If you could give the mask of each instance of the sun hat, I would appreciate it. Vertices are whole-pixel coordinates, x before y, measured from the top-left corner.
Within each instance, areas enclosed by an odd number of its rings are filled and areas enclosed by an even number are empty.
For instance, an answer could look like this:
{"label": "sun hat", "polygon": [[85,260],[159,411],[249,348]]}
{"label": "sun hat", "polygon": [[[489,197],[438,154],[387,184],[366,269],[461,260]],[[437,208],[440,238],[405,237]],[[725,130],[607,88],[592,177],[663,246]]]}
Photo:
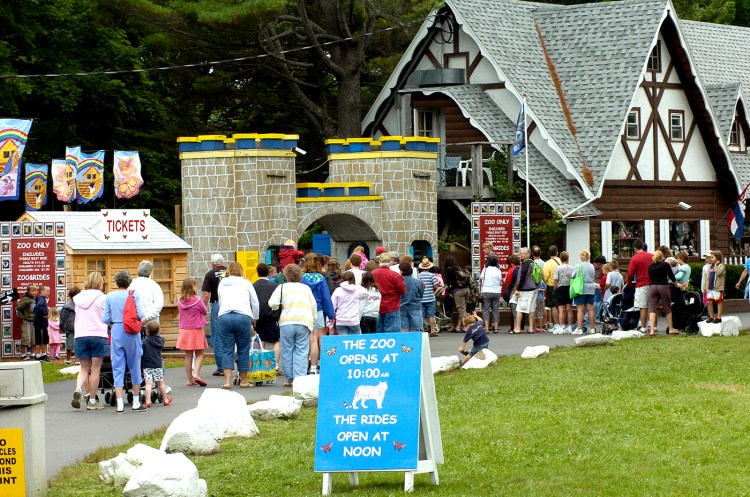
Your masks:
{"label": "sun hat", "polygon": [[224,261],[224,259],[222,255],[217,253],[218,254],[213,254],[211,257],[211,262],[212,264],[216,264],[223,263]]}
{"label": "sun hat", "polygon": [[289,239],[287,239],[284,243],[285,247],[286,246],[294,247],[295,246],[295,242],[293,240]]}
{"label": "sun hat", "polygon": [[418,266],[419,269],[427,270],[432,268],[435,265],[426,257],[424,257],[421,262]]}
{"label": "sun hat", "polygon": [[390,255],[387,253],[382,253],[384,254],[380,254],[378,259],[380,265],[389,265],[392,263],[392,259]]}

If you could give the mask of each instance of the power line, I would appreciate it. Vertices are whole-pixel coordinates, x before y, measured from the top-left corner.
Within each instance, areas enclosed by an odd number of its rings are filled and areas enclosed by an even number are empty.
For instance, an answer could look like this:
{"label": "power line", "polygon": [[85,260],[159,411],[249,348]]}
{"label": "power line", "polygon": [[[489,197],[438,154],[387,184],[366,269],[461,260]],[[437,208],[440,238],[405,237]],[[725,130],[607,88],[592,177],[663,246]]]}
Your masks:
{"label": "power line", "polygon": [[309,45],[302,47],[286,50],[271,54],[262,54],[244,57],[186,64],[135,69],[104,71],[79,72],[65,73],[33,74],[16,75],[18,74],[0,74],[0,79],[22,79],[68,77],[79,77],[103,75],[114,75],[144,73],[159,71],[168,71],[181,69],[220,65],[253,60],[258,60],[280,55],[284,55],[313,49],[319,46],[324,46],[335,45],[343,42],[350,41],[380,33],[400,29],[410,25],[423,22],[434,16],[428,16],[423,19],[413,21],[403,25],[387,27],[358,35],[354,35],[343,39],[325,42],[315,45]]}

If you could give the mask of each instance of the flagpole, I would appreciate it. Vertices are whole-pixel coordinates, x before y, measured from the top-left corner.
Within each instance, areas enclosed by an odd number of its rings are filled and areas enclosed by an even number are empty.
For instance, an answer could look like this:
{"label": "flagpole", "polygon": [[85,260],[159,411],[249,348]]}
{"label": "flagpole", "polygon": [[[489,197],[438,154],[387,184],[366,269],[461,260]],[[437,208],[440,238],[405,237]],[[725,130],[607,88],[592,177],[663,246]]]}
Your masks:
{"label": "flagpole", "polygon": [[526,218],[527,232],[527,247],[531,251],[530,234],[530,213],[529,186],[529,162],[528,158],[529,140],[527,134],[527,124],[526,101],[526,95],[524,92],[523,97],[524,128],[523,128],[525,147],[525,173],[526,183],[525,188],[526,192],[527,220]]}

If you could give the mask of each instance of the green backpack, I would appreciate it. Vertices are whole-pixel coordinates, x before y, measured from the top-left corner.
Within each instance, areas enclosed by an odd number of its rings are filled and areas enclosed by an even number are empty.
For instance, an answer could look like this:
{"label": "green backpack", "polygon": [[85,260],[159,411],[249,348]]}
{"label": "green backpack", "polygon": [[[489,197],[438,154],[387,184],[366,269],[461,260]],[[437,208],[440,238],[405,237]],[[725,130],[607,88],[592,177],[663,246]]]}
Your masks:
{"label": "green backpack", "polygon": [[541,267],[532,260],[530,259],[526,259],[531,261],[533,266],[532,273],[532,279],[537,286],[542,280],[543,278],[543,272]]}

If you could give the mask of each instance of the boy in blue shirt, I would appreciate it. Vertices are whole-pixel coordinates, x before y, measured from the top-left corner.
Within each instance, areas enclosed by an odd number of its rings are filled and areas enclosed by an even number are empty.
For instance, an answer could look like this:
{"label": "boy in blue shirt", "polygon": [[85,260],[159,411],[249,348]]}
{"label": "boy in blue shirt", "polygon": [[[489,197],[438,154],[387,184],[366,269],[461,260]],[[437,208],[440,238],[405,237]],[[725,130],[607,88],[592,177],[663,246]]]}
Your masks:
{"label": "boy in blue shirt", "polygon": [[[489,343],[489,339],[482,320],[475,311],[471,314],[466,314],[463,319],[463,324],[466,329],[462,345],[458,350],[466,356],[461,363],[462,366],[481,350],[488,348]],[[469,351],[466,350],[466,345],[470,339],[473,341],[473,348]]]}

